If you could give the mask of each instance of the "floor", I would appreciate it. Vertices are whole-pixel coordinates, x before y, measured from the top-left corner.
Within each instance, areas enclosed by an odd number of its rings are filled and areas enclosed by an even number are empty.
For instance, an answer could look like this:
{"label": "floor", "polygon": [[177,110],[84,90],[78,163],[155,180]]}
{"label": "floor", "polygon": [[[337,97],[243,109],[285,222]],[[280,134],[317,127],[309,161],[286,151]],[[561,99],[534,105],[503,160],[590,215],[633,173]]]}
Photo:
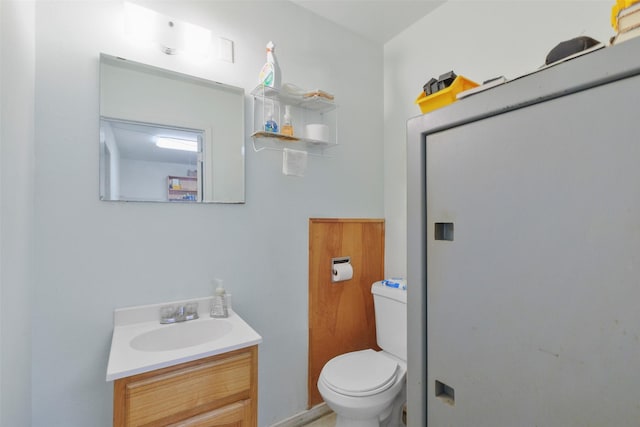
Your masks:
{"label": "floor", "polygon": [[317,419],[310,423],[305,425],[304,427],[335,427],[336,423],[336,414],[332,412],[318,419]]}

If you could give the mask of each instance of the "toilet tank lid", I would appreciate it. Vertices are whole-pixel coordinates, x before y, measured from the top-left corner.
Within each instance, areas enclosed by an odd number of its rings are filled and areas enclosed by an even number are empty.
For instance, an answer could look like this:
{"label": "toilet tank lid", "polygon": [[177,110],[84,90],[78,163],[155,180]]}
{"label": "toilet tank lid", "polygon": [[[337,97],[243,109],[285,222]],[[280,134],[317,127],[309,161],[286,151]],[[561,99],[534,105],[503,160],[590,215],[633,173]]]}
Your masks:
{"label": "toilet tank lid", "polygon": [[384,284],[385,281],[379,281],[373,283],[371,290],[372,294],[381,296],[389,298],[400,302],[406,304],[407,300],[407,292],[405,289],[390,287]]}

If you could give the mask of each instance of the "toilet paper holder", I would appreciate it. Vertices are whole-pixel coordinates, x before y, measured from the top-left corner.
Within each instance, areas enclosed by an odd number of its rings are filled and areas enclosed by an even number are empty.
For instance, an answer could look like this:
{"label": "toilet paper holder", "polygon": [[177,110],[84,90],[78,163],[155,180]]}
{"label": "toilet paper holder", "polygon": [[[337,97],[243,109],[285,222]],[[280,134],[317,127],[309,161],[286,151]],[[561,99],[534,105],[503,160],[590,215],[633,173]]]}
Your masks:
{"label": "toilet paper holder", "polygon": [[345,280],[345,279],[336,278],[338,272],[336,266],[340,265],[349,264],[350,264],[350,257],[346,256],[348,257],[340,257],[332,258],[331,261],[331,272],[332,282],[337,282]]}

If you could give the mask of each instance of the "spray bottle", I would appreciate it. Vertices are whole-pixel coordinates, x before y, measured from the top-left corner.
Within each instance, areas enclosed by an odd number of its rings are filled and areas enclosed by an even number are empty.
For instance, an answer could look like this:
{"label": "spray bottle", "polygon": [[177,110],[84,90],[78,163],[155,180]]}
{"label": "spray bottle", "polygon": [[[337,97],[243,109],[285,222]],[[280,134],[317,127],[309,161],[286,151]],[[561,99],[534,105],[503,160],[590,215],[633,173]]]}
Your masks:
{"label": "spray bottle", "polygon": [[274,53],[275,46],[273,42],[270,40],[266,46],[267,60],[259,74],[259,83],[267,87],[271,87],[279,90],[281,86],[281,75],[280,68]]}

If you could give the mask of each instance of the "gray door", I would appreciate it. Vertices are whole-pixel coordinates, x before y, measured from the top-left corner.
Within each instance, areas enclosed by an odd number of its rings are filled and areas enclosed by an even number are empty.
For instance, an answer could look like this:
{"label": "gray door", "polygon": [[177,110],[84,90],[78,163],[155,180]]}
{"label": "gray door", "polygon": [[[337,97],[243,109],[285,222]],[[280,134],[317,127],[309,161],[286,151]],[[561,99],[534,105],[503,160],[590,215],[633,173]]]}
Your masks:
{"label": "gray door", "polygon": [[640,142],[639,77],[634,77],[426,136],[427,236],[427,415],[429,427],[640,426]]}

